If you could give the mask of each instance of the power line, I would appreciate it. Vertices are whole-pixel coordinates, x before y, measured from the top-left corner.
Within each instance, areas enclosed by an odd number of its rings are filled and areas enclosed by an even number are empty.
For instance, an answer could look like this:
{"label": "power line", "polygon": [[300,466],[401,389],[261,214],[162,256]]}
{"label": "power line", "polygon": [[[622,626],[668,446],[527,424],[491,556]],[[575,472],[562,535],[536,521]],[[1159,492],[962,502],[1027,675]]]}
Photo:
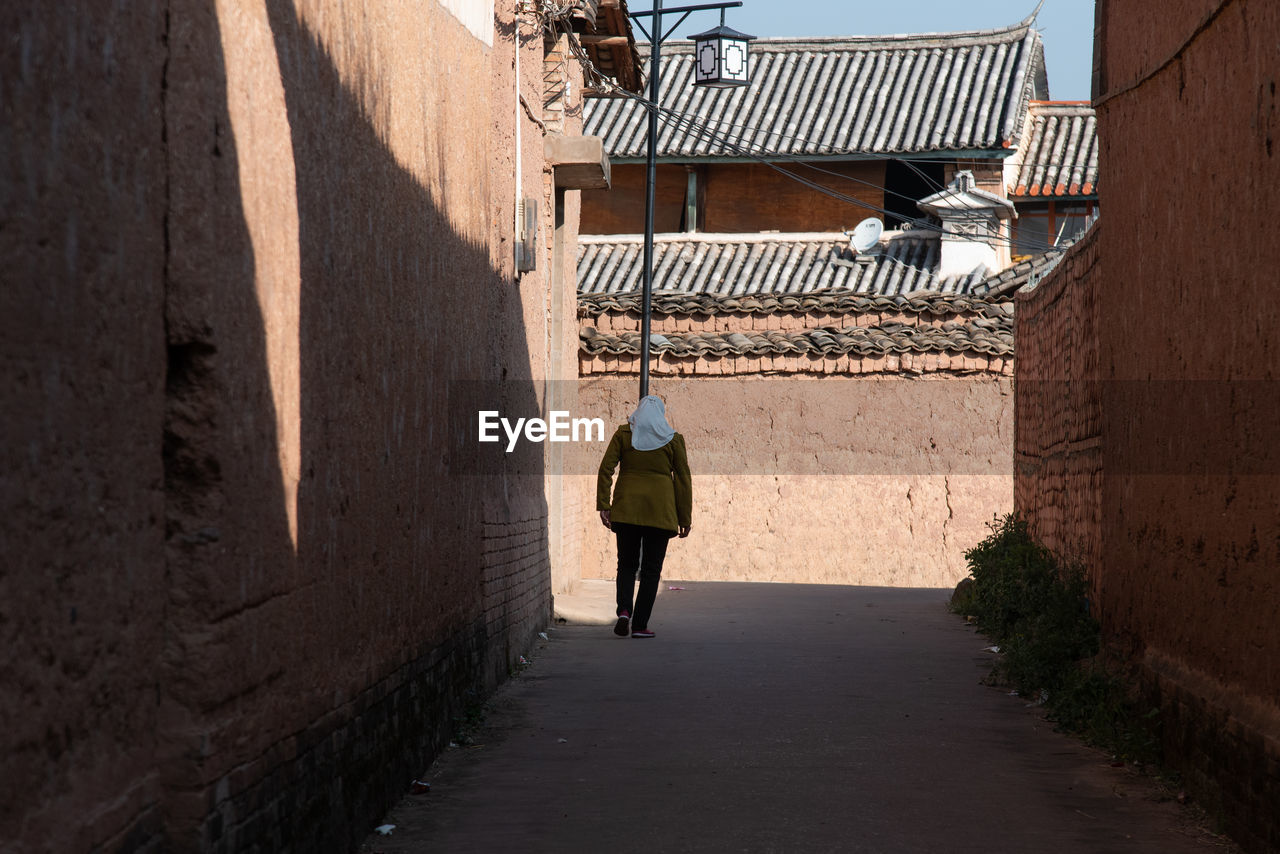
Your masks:
{"label": "power line", "polygon": [[[902,220],[914,229],[942,235],[946,233],[942,227],[922,218],[907,217],[817,183],[778,165],[775,161],[793,163],[804,168],[862,184],[914,203],[918,200],[875,183],[818,167],[796,155],[772,154],[767,158],[724,137],[706,123],[627,91],[597,70],[567,25],[564,31],[568,38],[571,51],[582,66],[585,75],[601,88],[639,104],[645,110],[652,109],[669,118],[677,128],[682,128],[698,137],[718,144],[740,155],[756,161],[805,186],[843,202],[871,210],[884,216]],[[1028,248],[1045,252],[1059,249],[1058,245],[1028,237],[1014,238],[990,235],[983,238],[988,243],[1015,248]],[[556,36],[555,22],[563,19],[558,16],[548,16],[546,23],[549,32]],[[919,162],[955,163],[956,159],[910,158]],[[762,129],[730,124],[729,126],[759,133]],[[983,222],[984,218],[977,214],[967,216],[972,222]],[[916,173],[930,183],[935,183],[916,168]],[[727,124],[717,120],[716,125]],[[774,137],[783,135],[770,132]]]}
{"label": "power line", "polygon": [[[736,153],[754,160],[812,189],[841,201],[871,210],[884,216],[901,219],[916,230],[941,234],[947,233],[942,227],[922,218],[907,217],[817,183],[779,165],[774,161],[795,162],[802,166],[808,166],[804,161],[793,156],[767,158],[740,146],[730,140],[718,136],[715,132],[682,114],[659,105],[653,108],[666,115],[678,125],[700,136],[711,140],[732,150]],[[1047,251],[1058,248],[1035,238],[1015,241],[1011,238],[991,235],[983,239],[990,243],[1009,246],[1024,245]],[[894,192],[877,184],[834,173],[829,173],[865,184],[888,193]],[[978,214],[963,214],[958,218],[982,223],[984,219]],[[630,97],[648,106],[648,101],[630,93],[625,94]],[[902,196],[913,202],[917,200]]]}
{"label": "power line", "polygon": [[[581,49],[570,28],[566,27],[565,32],[571,36],[570,41],[575,53],[588,77],[592,78],[602,88],[640,103],[646,109],[648,101],[622,89],[612,80],[599,71]],[[722,119],[706,119],[703,126],[713,125],[739,131],[739,137],[744,132],[775,137],[780,141],[787,141],[821,148],[830,146],[799,135],[788,134],[754,125],[735,123]],[[911,156],[899,151],[896,156],[892,153],[886,153],[882,157],[887,160],[896,160],[914,169],[913,163],[951,164],[961,160],[978,158],[935,158]],[[1095,164],[1063,161],[1036,161],[1036,165],[1048,168],[1096,168]],[[801,156],[776,151],[777,158],[794,158],[800,163]],[[927,181],[939,186],[928,177],[916,171]],[[815,151],[813,156],[823,156]],[[542,0],[550,5],[551,0]]]}
{"label": "power line", "polygon": [[[847,150],[838,151],[828,144],[816,142],[809,138],[768,129],[758,126],[732,122],[722,119],[705,119],[705,123],[723,128],[729,131],[737,131],[740,137],[748,133],[755,135],[763,134],[767,137],[776,137],[778,141],[785,141],[820,148],[829,149],[829,154],[853,153]],[[877,156],[886,160],[891,159],[906,163],[936,163],[945,164],[967,159],[980,159],[963,157],[933,158],[909,155],[904,152],[887,152]],[[1095,164],[1063,161],[1036,161],[1036,165],[1048,167],[1067,168],[1090,168]],[[800,156],[781,152],[776,152],[777,157]],[[814,151],[810,156],[824,156],[822,152]]]}
{"label": "power line", "polygon": [[943,185],[937,182],[908,160],[898,160],[897,162],[903,163],[923,180],[928,185],[933,185],[939,191],[944,189]]}
{"label": "power line", "polygon": [[[796,162],[803,166],[810,166],[801,159],[793,156],[766,158],[723,137],[699,122],[673,110],[659,105],[650,105],[649,101],[633,94],[624,92],[624,96],[643,104],[646,109],[655,109],[673,121],[676,125],[702,138],[713,141],[731,150],[735,153],[752,159],[810,188],[842,201],[868,209],[886,216],[901,219],[916,229],[941,234],[946,233],[942,227],[922,218],[905,217],[884,208],[819,184],[780,166],[775,161]],[[992,235],[983,239],[990,243],[1009,246],[1027,246],[1045,251],[1056,249],[1055,245],[1033,239],[1015,239]],[[899,195],[877,184],[837,173],[829,173],[866,184],[887,193]],[[970,221],[979,222],[985,221],[979,214],[966,215]],[[914,202],[918,200],[902,196]],[[962,214],[961,219],[967,218]]]}

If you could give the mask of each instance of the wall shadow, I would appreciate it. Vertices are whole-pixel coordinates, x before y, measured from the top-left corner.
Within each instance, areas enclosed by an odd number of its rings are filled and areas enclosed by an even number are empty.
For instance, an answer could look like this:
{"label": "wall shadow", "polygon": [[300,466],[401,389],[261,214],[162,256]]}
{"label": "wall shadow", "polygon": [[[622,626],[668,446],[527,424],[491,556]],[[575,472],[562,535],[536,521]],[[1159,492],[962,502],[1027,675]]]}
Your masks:
{"label": "wall shadow", "polygon": [[[489,246],[451,226],[450,207],[478,195],[475,187],[455,187],[456,198],[435,198],[378,137],[368,100],[385,81],[349,79],[287,0],[264,3],[284,92],[296,180],[298,246],[254,245],[264,210],[280,210],[239,166],[249,140],[236,138],[228,70],[244,72],[248,47],[226,43],[214,0],[171,0],[161,8],[87,3],[50,26],[41,12],[24,13],[0,56],[21,120],[0,129],[0,144],[28,174],[1,182],[0,242],[18,285],[0,293],[14,335],[3,336],[7,447],[15,478],[0,483],[10,561],[0,565],[0,614],[6,679],[0,837],[32,850],[351,851],[446,742],[458,713],[498,680],[543,625],[549,603],[527,567],[509,578],[493,572],[489,529],[546,520],[540,448],[509,456],[492,475],[478,472],[474,446],[451,437],[446,412],[481,408],[469,381],[504,380],[499,408],[536,415],[538,403],[519,289],[491,262]],[[281,432],[294,426],[273,385],[281,318],[263,308],[272,291],[296,283],[263,280],[259,264],[272,252],[299,253],[298,372],[300,463],[295,546]],[[522,553],[546,575],[545,533]]]}
{"label": "wall shadow", "polygon": [[[294,718],[296,759],[280,768],[288,793],[278,795],[272,843],[300,850],[351,850],[446,743],[456,715],[508,671],[512,651],[526,648],[541,622],[517,613],[490,613],[486,529],[513,519],[546,519],[541,454],[516,455],[499,476],[477,476],[475,444],[460,446],[449,433],[447,411],[477,411],[481,402],[458,392],[460,380],[505,378],[503,408],[532,413],[539,411],[518,289],[492,264],[488,245],[461,234],[451,222],[449,207],[476,194],[443,178],[452,198],[436,198],[385,144],[371,118],[392,107],[374,100],[386,82],[348,76],[289,1],[269,0],[267,10],[284,89],[295,163],[301,269],[300,323],[301,466],[298,502],[297,604],[287,616],[304,624],[280,630],[295,641],[297,674],[287,684],[308,698]],[[270,775],[232,811],[249,835],[264,794],[276,794]],[[538,560],[547,567],[545,537]]]}
{"label": "wall shadow", "polygon": [[234,768],[256,773],[262,748],[285,732],[287,702],[275,694],[288,688],[299,650],[284,637],[299,581],[279,457],[280,437],[271,377],[268,322],[261,305],[256,256],[246,209],[246,185],[230,114],[227,63],[214,0],[173,0],[166,13],[167,60],[163,70],[164,143],[167,156],[164,321],[166,351],[163,442],[165,567],[164,646],[157,679],[160,710],[158,762],[162,786],[164,827],[136,826],[119,850],[153,847],[159,833],[166,848],[181,850],[227,850],[237,844],[226,814],[232,791],[225,781]]}

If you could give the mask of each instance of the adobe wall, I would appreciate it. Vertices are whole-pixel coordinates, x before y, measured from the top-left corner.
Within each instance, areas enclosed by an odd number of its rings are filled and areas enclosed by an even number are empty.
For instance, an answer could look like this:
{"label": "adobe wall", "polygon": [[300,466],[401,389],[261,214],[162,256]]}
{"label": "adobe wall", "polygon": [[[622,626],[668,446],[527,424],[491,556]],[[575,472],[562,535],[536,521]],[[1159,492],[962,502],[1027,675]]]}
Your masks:
{"label": "adobe wall", "polygon": [[[162,11],[82,2],[49,16],[39,7],[7,9],[0,66],[13,119],[0,130],[8,158],[0,234],[8,285],[0,290],[4,470],[0,584],[0,847],[15,851],[160,850],[350,850],[447,739],[453,715],[505,672],[550,616],[548,509],[540,454],[510,455],[496,474],[480,475],[476,447],[449,435],[443,413],[480,406],[468,380],[504,380],[502,407],[536,413],[550,366],[545,267],[516,281],[511,258],[515,191],[513,2],[500,2],[493,47],[486,46],[437,4],[262,3],[255,0],[174,0]],[[545,198],[541,131],[521,117],[522,195]],[[540,29],[524,27],[520,89],[536,97],[542,81]]]}
{"label": "adobe wall", "polygon": [[[1102,565],[1102,497],[1101,386],[1098,381],[1098,304],[1104,281],[1098,255],[1100,223],[1072,247],[1053,272],[1033,289],[1017,293],[1015,314],[1018,367],[1015,382],[1015,507],[1026,519],[1034,537],[1060,555],[1094,569]],[[1095,573],[1092,580],[1096,586],[1107,581]]]}
{"label": "adobe wall", "polygon": [[[1183,774],[1189,788],[1249,851],[1280,849],[1280,644],[1274,616],[1280,612],[1280,536],[1275,499],[1280,486],[1280,396],[1275,393],[1280,353],[1273,330],[1280,328],[1269,214],[1280,179],[1280,109],[1276,93],[1280,8],[1261,0],[1186,0],[1158,10],[1116,2],[1099,2],[1096,94],[1108,223],[1097,238],[1102,277],[1097,300],[1102,445],[1100,602],[1107,638],[1141,662],[1148,690],[1162,708],[1168,761]],[[1229,152],[1225,159],[1205,157],[1205,151]]]}
{"label": "adobe wall", "polygon": [[[673,425],[685,435],[694,479],[693,533],[687,539],[673,541],[663,574],[669,579],[791,582],[949,588],[967,574],[963,553],[987,535],[987,523],[1012,509],[1012,359],[990,361],[960,354],[815,359],[808,356],[746,358],[654,359],[650,389],[665,398]],[[637,358],[584,356],[580,411],[606,420],[606,441],[636,405]],[[600,525],[592,502],[584,516],[583,576],[611,579],[616,566],[613,537]],[[595,472],[606,443],[580,444],[575,470],[595,495]],[[654,325],[689,323],[689,318],[664,317]]]}
{"label": "adobe wall", "polygon": [[[577,363],[578,331],[576,319],[578,233],[581,219],[583,191],[556,187],[553,170],[545,172],[544,245],[547,261],[545,271],[549,278],[546,332],[549,357],[541,400],[543,411],[578,411]],[[545,486],[548,515],[548,538],[552,596],[571,592],[580,580],[582,526],[579,524],[586,495],[577,479],[561,476],[565,463],[562,445],[544,444]],[[547,47],[543,68],[544,95],[542,105],[548,131],[571,136],[581,135],[584,104],[583,73],[568,44],[564,35]]]}
{"label": "adobe wall", "polygon": [[80,0],[42,17],[37,6],[5,4],[0,19],[7,36],[0,48],[0,70],[7,116],[0,124],[0,146],[6,153],[0,185],[0,248],[4,271],[0,295],[0,472],[0,710],[0,846],[10,850],[86,850],[94,842],[120,841],[136,821],[158,822],[159,772],[154,761],[159,714],[153,689],[165,642],[164,477],[160,448],[164,411],[165,176],[161,75],[165,59],[163,10],[147,4],[132,4],[111,15],[102,3]]}
{"label": "adobe wall", "polygon": [[[1276,57],[1280,9],[1259,0],[1239,0],[1220,14],[1168,67],[1157,67],[1215,4],[1187,2],[1186,17],[1146,21],[1141,38],[1107,36],[1103,41],[1107,88],[1097,106],[1110,192],[1108,214],[1126,221],[1142,212],[1142,230],[1106,229],[1100,239],[1106,280],[1128,285],[1104,289],[1099,307],[1102,369],[1116,381],[1102,427],[1118,470],[1109,473],[1103,504],[1117,511],[1104,520],[1104,537],[1120,580],[1110,607],[1126,633],[1227,681],[1248,686],[1280,704],[1280,658],[1270,617],[1280,610],[1280,588],[1273,571],[1280,559],[1274,500],[1280,477],[1274,425],[1280,421],[1280,399],[1273,393],[1280,370],[1280,350],[1273,332],[1280,324],[1271,257],[1274,242],[1266,219],[1280,175],[1280,95],[1274,91],[1278,76],[1266,70]],[[1132,11],[1111,2],[1099,20],[1107,34],[1125,33]],[[1215,169],[1199,154],[1209,143],[1232,151],[1231,169]],[[1195,198],[1197,216],[1183,216],[1173,191]],[[1141,200],[1157,191],[1169,201],[1156,216]],[[1146,606],[1153,601],[1179,605],[1163,613]],[[1136,89],[1125,88],[1150,74]]]}

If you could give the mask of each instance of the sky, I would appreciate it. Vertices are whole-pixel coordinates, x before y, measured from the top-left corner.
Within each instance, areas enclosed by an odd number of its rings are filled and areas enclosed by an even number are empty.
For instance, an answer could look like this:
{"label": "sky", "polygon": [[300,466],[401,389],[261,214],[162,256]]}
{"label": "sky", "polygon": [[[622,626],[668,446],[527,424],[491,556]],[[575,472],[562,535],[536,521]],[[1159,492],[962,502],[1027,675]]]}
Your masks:
{"label": "sky", "polygon": [[[726,24],[742,32],[761,37],[834,36],[937,32],[998,28],[1018,23],[1035,9],[1037,0],[903,0],[889,3],[864,0],[743,0],[743,7],[727,9]],[[1090,99],[1094,0],[1045,0],[1036,23],[1044,39],[1050,95],[1054,100],[1086,100]],[[671,38],[682,38],[718,25],[718,13],[714,11],[694,12]],[[664,8],[699,4],[716,0],[663,0]],[[652,0],[628,0],[630,11],[652,10]],[[664,17],[667,28],[675,21]],[[643,32],[637,29],[637,38],[644,40]],[[647,30],[650,19],[642,19]]]}

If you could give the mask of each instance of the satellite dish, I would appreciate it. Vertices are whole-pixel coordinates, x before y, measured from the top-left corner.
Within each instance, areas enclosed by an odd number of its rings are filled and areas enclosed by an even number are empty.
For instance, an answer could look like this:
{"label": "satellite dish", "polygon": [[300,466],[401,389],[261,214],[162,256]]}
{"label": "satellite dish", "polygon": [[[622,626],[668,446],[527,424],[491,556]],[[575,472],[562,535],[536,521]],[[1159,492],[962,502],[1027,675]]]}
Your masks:
{"label": "satellite dish", "polygon": [[883,224],[879,219],[872,217],[861,221],[852,232],[848,232],[853,248],[860,253],[864,252],[876,245],[884,230]]}

